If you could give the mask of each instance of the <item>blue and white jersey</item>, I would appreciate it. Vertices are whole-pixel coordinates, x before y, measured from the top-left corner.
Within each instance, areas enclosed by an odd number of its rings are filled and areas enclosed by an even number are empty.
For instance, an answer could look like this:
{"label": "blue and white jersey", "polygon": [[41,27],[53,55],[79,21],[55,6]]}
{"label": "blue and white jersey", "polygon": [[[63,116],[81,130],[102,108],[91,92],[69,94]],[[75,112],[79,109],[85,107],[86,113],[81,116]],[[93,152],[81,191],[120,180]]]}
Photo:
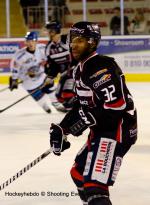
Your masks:
{"label": "blue and white jersey", "polygon": [[36,88],[41,85],[44,82],[46,75],[44,72],[44,64],[46,60],[45,51],[45,44],[38,44],[37,43],[35,52],[33,53],[28,52],[26,47],[23,48],[18,50],[15,54],[13,59],[12,59],[10,67],[11,67],[12,75],[12,79],[19,79],[23,81],[23,87],[27,90],[31,90]]}

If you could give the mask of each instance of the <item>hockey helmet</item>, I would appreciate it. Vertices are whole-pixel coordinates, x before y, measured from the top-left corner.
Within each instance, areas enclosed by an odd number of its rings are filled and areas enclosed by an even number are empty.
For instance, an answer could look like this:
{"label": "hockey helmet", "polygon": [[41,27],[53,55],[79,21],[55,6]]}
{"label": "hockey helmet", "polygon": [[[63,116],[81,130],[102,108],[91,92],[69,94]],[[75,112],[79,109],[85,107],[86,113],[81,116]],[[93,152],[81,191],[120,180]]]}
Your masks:
{"label": "hockey helmet", "polygon": [[38,36],[37,32],[31,31],[33,32],[27,32],[25,38],[26,40],[30,40],[37,41],[38,40]]}
{"label": "hockey helmet", "polygon": [[69,39],[70,43],[73,36],[81,36],[89,39],[93,39],[95,42],[96,40],[97,46],[101,38],[101,34],[99,25],[97,23],[91,22],[82,21],[77,23],[73,24],[70,30],[70,34],[68,35],[70,35]]}
{"label": "hockey helmet", "polygon": [[61,24],[58,22],[47,22],[45,26],[46,29],[49,30],[54,30],[58,35],[61,31]]}

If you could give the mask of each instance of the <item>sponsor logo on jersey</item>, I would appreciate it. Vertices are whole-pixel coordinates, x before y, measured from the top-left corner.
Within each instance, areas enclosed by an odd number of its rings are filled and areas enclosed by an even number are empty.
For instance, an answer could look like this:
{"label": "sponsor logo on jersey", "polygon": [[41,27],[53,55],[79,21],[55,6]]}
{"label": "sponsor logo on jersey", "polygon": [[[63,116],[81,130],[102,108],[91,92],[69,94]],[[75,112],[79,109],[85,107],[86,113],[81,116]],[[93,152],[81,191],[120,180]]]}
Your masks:
{"label": "sponsor logo on jersey", "polygon": [[93,84],[93,86],[95,89],[99,87],[101,85],[111,80],[111,74],[106,74],[104,75],[97,81]]}
{"label": "sponsor logo on jersey", "polygon": [[28,58],[24,63],[28,64],[29,63],[37,61],[36,60],[32,58]]}
{"label": "sponsor logo on jersey", "polygon": [[116,144],[116,141],[111,139],[105,138],[101,138],[101,139],[98,150],[94,166],[92,174],[92,179],[94,180],[98,180],[98,181],[103,183],[107,183],[109,176],[112,164],[113,157]]}
{"label": "sponsor logo on jersey", "polygon": [[83,174],[83,176],[87,176],[89,173],[92,159],[93,153],[94,152],[89,152],[87,156],[87,158],[85,168]]}
{"label": "sponsor logo on jersey", "polygon": [[88,105],[88,101],[84,100],[80,100],[80,104],[84,105]]}
{"label": "sponsor logo on jersey", "polygon": [[131,129],[129,130],[130,134],[130,137],[133,137],[137,135],[137,129]]}
{"label": "sponsor logo on jersey", "polygon": [[111,180],[114,181],[115,181],[118,173],[121,165],[122,163],[122,158],[120,157],[116,157],[114,168],[112,173],[112,177]]}
{"label": "sponsor logo on jersey", "polygon": [[40,67],[35,65],[36,66],[31,66],[28,70],[28,72],[35,73],[39,71]]}
{"label": "sponsor logo on jersey", "polygon": [[94,78],[98,76],[103,73],[107,72],[108,69],[106,68],[101,70],[100,70],[95,73],[91,76],[90,75],[90,79]]}

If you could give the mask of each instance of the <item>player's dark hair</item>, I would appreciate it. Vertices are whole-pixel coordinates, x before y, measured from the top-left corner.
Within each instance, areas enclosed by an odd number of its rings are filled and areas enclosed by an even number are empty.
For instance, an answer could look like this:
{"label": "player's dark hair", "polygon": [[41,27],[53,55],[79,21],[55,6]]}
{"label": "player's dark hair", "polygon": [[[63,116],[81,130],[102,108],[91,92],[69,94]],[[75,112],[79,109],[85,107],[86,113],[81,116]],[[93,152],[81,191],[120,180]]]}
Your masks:
{"label": "player's dark hair", "polygon": [[47,22],[45,26],[46,29],[49,30],[54,30],[58,35],[61,31],[61,24],[58,22]]}

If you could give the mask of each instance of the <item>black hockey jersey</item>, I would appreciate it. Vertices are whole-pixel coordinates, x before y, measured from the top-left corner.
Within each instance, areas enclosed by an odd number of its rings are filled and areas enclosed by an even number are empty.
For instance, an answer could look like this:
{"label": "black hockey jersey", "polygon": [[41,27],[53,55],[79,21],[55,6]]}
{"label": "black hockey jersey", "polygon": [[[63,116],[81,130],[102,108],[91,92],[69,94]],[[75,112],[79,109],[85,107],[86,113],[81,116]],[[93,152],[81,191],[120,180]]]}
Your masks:
{"label": "black hockey jersey", "polygon": [[94,53],[82,63],[79,63],[74,71],[74,77],[76,84],[76,91],[80,105],[83,109],[85,113],[88,112],[92,113],[96,120],[96,123],[99,129],[106,130],[112,130],[117,129],[119,123],[123,119],[127,112],[133,115],[135,110],[132,97],[125,83],[125,79],[123,74],[121,70],[113,58],[98,55],[97,53]]}
{"label": "black hockey jersey", "polygon": [[52,41],[49,41],[46,47],[46,55],[47,57],[50,70],[51,70],[49,75],[56,77],[58,73],[62,73],[67,70],[70,64],[70,57],[69,48],[65,41],[65,37],[63,34],[60,41],[56,43]]}
{"label": "black hockey jersey", "polygon": [[[61,122],[60,125],[64,130],[65,133],[70,133],[76,136],[81,135],[84,130],[88,127],[85,121],[89,113],[94,117],[96,122],[94,126],[90,126],[91,130],[98,134],[107,136],[112,139],[115,136],[121,136],[120,134],[122,131],[124,136],[131,138],[135,141],[137,133],[137,120],[136,111],[132,97],[127,87],[125,82],[125,78],[121,70],[117,64],[114,59],[106,56],[101,56],[96,53],[91,54],[85,61],[78,64],[74,70],[73,74],[75,82],[75,86],[77,98],[72,109],[65,117]],[[81,108],[85,114],[84,123],[82,117],[80,113]]]}

